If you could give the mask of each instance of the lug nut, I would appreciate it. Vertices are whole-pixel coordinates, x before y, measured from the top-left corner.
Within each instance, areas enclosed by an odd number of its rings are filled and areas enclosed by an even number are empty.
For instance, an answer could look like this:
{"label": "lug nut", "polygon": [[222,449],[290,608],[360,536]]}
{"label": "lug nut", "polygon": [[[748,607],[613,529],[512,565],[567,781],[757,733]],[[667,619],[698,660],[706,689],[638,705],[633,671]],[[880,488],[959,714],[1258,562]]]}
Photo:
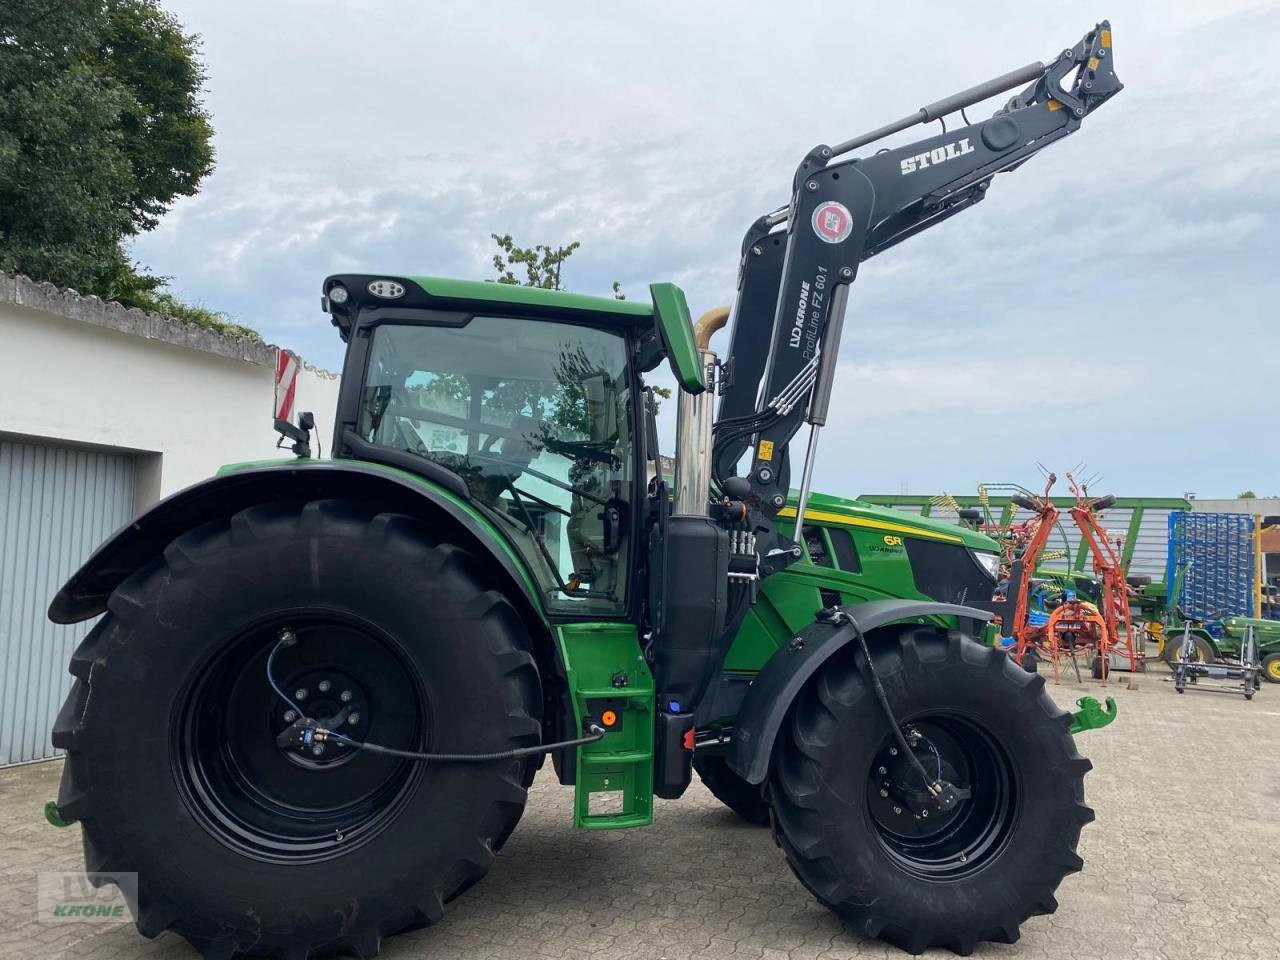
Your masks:
{"label": "lug nut", "polygon": [[926,809],[921,811],[920,817],[923,818],[927,818],[928,816],[928,810]]}
{"label": "lug nut", "polygon": [[880,766],[878,769],[878,773],[881,775],[887,775],[887,768],[884,766]]}
{"label": "lug nut", "polygon": [[350,690],[343,690],[340,695],[340,700],[345,703],[346,702],[350,702],[352,698],[352,694]]}
{"label": "lug nut", "polygon": [[296,720],[298,715],[293,709],[287,711],[284,715],[283,719],[288,723],[292,723]]}
{"label": "lug nut", "polygon": [[897,756],[899,751],[896,747],[890,747],[889,752],[890,756]]}
{"label": "lug nut", "polygon": [[883,788],[879,790],[879,794],[882,798],[886,798],[890,795],[887,789]]}
{"label": "lug nut", "polygon": [[325,748],[323,744],[317,743],[312,746],[311,751],[314,756],[320,756],[325,752]]}
{"label": "lug nut", "polygon": [[348,724],[353,726],[359,723],[361,715],[360,716],[359,712],[354,712],[349,715],[348,720]]}
{"label": "lug nut", "polygon": [[306,688],[298,688],[295,692],[294,696],[296,700],[303,700],[307,698],[308,692]]}
{"label": "lug nut", "polygon": [[893,813],[900,815],[902,812],[902,808],[898,806],[893,806]]}
{"label": "lug nut", "polygon": [[330,681],[326,680],[321,680],[318,685],[319,692],[327,692],[331,686]]}

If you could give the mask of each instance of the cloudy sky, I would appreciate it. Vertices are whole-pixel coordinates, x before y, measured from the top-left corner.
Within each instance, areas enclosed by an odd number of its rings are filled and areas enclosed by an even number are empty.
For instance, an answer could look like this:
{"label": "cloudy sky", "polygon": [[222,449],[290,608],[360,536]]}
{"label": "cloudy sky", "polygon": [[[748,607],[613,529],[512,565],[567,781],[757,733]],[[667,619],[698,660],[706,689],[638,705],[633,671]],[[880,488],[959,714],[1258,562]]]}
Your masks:
{"label": "cloudy sky", "polygon": [[[1280,495],[1273,375],[1280,352],[1280,65],[1280,8],[1274,3],[953,4],[751,3],[463,3],[165,0],[186,26],[202,35],[219,165],[198,196],[179,204],[133,252],[189,299],[226,312],[323,367],[340,368],[343,347],[318,306],[321,278],[337,270],[491,277],[491,232],[511,232],[522,244],[583,242],[564,272],[569,289],[605,294],[615,278],[634,299],[658,279],[681,283],[695,312],[732,300],[738,243],[754,217],[785,202],[794,166],[814,143],[835,142],[908,113],[935,99],[1074,44],[1100,17],[1111,18],[1123,93],[1088,118],[1079,132],[996,181],[984,204],[866,263],[852,292],[831,419],[817,465],[817,487],[835,493],[972,491],[978,481],[1036,481],[1038,461],[1060,472],[1084,461],[1116,494],[1232,496],[1246,488]],[[969,113],[989,116],[1004,97]]]}

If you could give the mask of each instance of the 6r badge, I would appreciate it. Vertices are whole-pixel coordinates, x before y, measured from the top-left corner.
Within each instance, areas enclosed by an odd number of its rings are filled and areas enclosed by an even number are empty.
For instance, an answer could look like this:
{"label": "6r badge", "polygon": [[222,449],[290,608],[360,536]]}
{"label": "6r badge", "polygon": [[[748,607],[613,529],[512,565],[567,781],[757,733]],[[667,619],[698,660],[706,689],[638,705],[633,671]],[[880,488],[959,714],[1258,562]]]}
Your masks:
{"label": "6r badge", "polygon": [[826,201],[815,208],[812,217],[812,226],[818,237],[827,243],[838,243],[844,241],[852,231],[852,217],[850,211],[843,204],[833,201]]}

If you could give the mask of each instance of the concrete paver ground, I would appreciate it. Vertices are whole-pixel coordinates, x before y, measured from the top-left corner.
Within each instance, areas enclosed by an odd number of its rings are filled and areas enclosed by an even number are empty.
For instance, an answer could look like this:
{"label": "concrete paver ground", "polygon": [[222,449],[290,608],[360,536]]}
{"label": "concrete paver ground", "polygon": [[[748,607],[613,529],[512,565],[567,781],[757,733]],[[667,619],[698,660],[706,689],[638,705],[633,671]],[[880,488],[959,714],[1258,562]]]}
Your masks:
{"label": "concrete paver ground", "polygon": [[[1028,919],[1017,945],[980,944],[976,956],[1020,960],[1280,958],[1280,687],[1265,684],[1255,700],[1199,691],[1176,697],[1163,666],[1156,665],[1128,691],[1120,674],[1110,686],[1122,713],[1112,728],[1080,737],[1081,750],[1095,763],[1085,788],[1098,820],[1084,830],[1081,847],[1086,869],[1063,882],[1057,915]],[[548,768],[539,775],[522,821],[486,880],[453,904],[436,927],[386,940],[382,954],[390,960],[603,960],[641,958],[648,960],[841,960],[856,957],[906,957],[889,946],[853,936],[798,884],[766,830],[743,825],[696,782],[683,801],[659,802],[654,825],[645,829],[614,832],[576,832],[570,827],[572,790],[557,785]],[[56,795],[60,762],[0,770],[0,957],[193,960],[198,955],[177,934],[146,941],[128,924],[39,921],[36,906],[37,873],[81,869],[79,828],[54,830],[42,819],[42,804]],[[1064,707],[1100,688],[1072,681],[1049,689]]]}

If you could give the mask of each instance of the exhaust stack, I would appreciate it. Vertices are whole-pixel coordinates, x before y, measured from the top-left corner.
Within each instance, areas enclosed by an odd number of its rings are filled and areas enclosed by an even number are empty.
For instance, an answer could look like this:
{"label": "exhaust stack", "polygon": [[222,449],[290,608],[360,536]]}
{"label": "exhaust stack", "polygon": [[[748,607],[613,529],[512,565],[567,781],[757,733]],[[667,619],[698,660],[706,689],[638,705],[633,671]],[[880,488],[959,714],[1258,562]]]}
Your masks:
{"label": "exhaust stack", "polygon": [[709,347],[711,336],[726,325],[730,312],[730,307],[719,307],[704,313],[694,325],[694,339],[707,388],[705,392],[696,395],[681,391],[679,395],[677,428],[676,475],[673,509],[675,515],[707,516],[711,477],[712,431],[717,384],[716,380],[718,367],[716,354]]}

